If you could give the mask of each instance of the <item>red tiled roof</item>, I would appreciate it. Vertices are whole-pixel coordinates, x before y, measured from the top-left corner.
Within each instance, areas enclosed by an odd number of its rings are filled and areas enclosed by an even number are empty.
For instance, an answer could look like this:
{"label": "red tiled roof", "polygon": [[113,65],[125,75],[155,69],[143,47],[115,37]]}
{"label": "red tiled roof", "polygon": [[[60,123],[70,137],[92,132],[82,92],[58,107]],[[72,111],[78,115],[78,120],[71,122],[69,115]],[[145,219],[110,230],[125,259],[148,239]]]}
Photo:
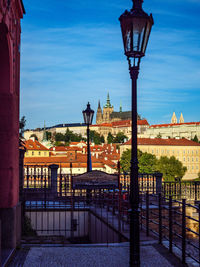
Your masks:
{"label": "red tiled roof", "polygon": [[[124,127],[131,126],[131,120],[120,120],[122,121],[117,121],[110,123],[105,123],[94,125],[91,126],[94,127],[92,126],[96,127],[98,126],[101,127],[101,126],[108,127]],[[149,125],[148,121],[145,119],[141,120],[139,120],[137,121],[137,125]]]}
{"label": "red tiled roof", "polygon": [[50,151],[65,151],[66,153],[66,147],[64,146],[58,146],[54,147],[52,147],[51,146]]}
{"label": "red tiled roof", "polygon": [[170,127],[184,125],[200,125],[200,122],[186,122],[188,123],[183,123],[169,124],[165,124],[151,125],[150,128],[155,128],[166,127]]}
{"label": "red tiled roof", "polygon": [[[69,167],[71,162],[74,168],[77,167],[87,168],[87,155],[79,155],[76,160],[69,157],[35,157],[25,158],[24,160],[24,164],[27,165],[46,165],[57,164],[61,166],[62,167]],[[104,168],[104,166],[103,162],[99,160],[94,157],[92,157],[92,166],[96,168]],[[111,163],[107,162],[107,165]]]}
{"label": "red tiled roof", "polygon": [[139,120],[137,121],[137,125],[149,125],[148,121],[145,119],[141,120]]}
{"label": "red tiled roof", "polygon": [[[138,145],[152,145],[175,146],[200,146],[200,144],[190,140],[186,139],[169,139],[153,138],[155,139],[147,138],[138,138]],[[123,144],[124,145],[131,145],[131,138],[129,141]]]}
{"label": "red tiled roof", "polygon": [[44,146],[36,140],[34,142],[32,139],[28,139],[30,140],[25,141],[25,146],[27,150],[43,150],[48,151],[49,149]]}
{"label": "red tiled roof", "polygon": [[122,121],[118,121],[112,122],[112,126],[114,127],[125,126],[130,126],[131,124],[131,120],[120,120]]}

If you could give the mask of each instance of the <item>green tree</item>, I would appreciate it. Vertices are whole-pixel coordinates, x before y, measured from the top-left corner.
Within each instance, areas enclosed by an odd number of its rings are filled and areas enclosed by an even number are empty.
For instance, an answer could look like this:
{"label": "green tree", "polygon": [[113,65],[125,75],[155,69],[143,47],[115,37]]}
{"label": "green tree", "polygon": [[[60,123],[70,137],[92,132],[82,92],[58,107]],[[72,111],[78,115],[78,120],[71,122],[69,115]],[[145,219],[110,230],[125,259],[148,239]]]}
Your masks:
{"label": "green tree", "polygon": [[33,138],[31,137],[36,138],[34,139],[38,141],[38,138],[36,134],[32,134],[31,133],[30,138]]}
{"label": "green tree", "polygon": [[162,138],[162,135],[160,133],[160,131],[156,138]]}
{"label": "green tree", "polygon": [[125,139],[127,139],[127,138],[126,134],[125,136],[123,132],[119,132],[119,134],[118,132],[115,138],[114,137],[113,143],[124,143]]}
{"label": "green tree", "polygon": [[113,143],[114,139],[114,137],[109,131],[107,138],[107,140],[108,144],[109,144]]}
{"label": "green tree", "polygon": [[157,171],[157,160],[156,156],[149,153],[145,153],[147,152],[143,153],[142,152],[141,156],[140,156],[138,161],[140,162],[138,164],[139,168],[139,172],[142,173],[152,173]]}
{"label": "green tree", "polygon": [[24,129],[26,124],[26,121],[25,116],[22,116],[21,120],[19,122],[19,127],[20,133],[19,131],[20,137],[22,137],[24,133]]}
{"label": "green tree", "polygon": [[101,144],[105,142],[104,139],[105,138],[98,133],[99,132],[94,131],[90,131],[90,141],[94,143],[96,144],[94,145],[98,145]]}
{"label": "green tree", "polygon": [[197,135],[195,135],[193,139],[190,139],[193,141],[199,143],[199,141]]}
{"label": "green tree", "polygon": [[46,130],[46,134],[47,140],[51,140],[52,134],[51,132],[47,131]]}
{"label": "green tree", "polygon": [[[154,165],[156,165],[156,157],[155,159],[153,155],[146,153],[142,153],[139,149],[137,150],[138,154],[138,160],[139,172],[142,173],[150,173],[154,172],[156,168],[155,167]],[[121,167],[124,172],[130,172],[131,151],[131,149],[126,149],[128,150],[124,151],[121,157],[120,162]]]}
{"label": "green tree", "polygon": [[121,157],[120,161],[120,165],[123,171],[126,172],[130,172],[130,168],[131,154],[131,149],[126,149],[128,150],[124,151]]}
{"label": "green tree", "polygon": [[162,173],[163,173],[163,177],[165,180],[166,181],[173,181],[178,178],[182,178],[187,170],[187,168],[183,166],[183,164],[173,156],[169,158],[165,156],[163,156],[158,160],[157,165],[157,170]]}
{"label": "green tree", "polygon": [[65,141],[65,135],[64,135],[61,133],[56,133],[55,138],[55,140],[56,142],[61,141]]}

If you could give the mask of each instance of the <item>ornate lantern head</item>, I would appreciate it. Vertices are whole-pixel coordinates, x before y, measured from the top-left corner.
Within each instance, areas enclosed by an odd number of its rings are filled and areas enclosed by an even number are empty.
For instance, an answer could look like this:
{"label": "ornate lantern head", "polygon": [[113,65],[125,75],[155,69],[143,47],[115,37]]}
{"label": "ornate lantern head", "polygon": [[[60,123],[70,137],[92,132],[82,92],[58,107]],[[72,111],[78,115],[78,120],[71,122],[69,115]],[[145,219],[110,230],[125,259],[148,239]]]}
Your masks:
{"label": "ornate lantern head", "polygon": [[86,125],[91,125],[92,123],[93,118],[94,114],[94,110],[91,109],[90,106],[89,102],[88,102],[86,110],[83,111],[82,114],[83,112],[84,121]]}
{"label": "ornate lantern head", "polygon": [[153,19],[152,14],[149,15],[143,11],[142,6],[143,0],[132,0],[133,2],[133,8],[129,11],[125,10],[125,12],[119,18],[121,26],[123,40],[125,55],[126,55],[128,59],[133,58],[137,58],[139,59],[145,55],[145,53],[152,26],[154,23]]}

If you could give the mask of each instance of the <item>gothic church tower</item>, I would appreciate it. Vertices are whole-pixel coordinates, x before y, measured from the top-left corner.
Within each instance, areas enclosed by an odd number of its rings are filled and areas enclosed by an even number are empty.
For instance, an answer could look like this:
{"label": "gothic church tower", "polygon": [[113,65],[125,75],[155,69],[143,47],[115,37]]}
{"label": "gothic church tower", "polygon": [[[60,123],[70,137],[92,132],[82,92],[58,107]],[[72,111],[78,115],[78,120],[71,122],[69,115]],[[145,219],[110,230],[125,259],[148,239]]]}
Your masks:
{"label": "gothic church tower", "polygon": [[107,98],[107,102],[103,109],[103,122],[110,123],[111,121],[110,115],[113,113],[113,109],[114,109],[110,102],[110,99],[109,94],[108,92]]}
{"label": "gothic church tower", "polygon": [[103,118],[102,111],[100,104],[100,102],[99,100],[98,107],[96,117],[96,124],[101,124],[103,122]]}

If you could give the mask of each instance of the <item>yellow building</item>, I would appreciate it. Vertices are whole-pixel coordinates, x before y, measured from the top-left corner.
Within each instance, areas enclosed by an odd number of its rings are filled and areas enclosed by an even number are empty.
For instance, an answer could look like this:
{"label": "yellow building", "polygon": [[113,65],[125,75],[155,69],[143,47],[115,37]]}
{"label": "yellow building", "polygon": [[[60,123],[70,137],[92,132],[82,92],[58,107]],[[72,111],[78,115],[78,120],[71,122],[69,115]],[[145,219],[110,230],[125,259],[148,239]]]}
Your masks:
{"label": "yellow building", "polygon": [[50,152],[49,149],[44,146],[36,140],[35,141],[31,139],[30,139],[26,141],[25,142],[26,151],[25,153],[25,157],[48,157],[50,156]]}
{"label": "yellow building", "polygon": [[[198,174],[200,171],[200,144],[197,143],[190,140],[184,139],[163,139],[157,138],[153,139],[149,138],[138,138],[138,149],[144,152],[150,153],[154,155],[158,158],[162,157],[160,156],[165,156],[169,157],[173,156],[181,162],[186,168],[187,166],[187,171],[183,178],[184,179],[193,179],[198,178]],[[120,156],[126,150],[131,148],[131,140],[120,146]]]}

